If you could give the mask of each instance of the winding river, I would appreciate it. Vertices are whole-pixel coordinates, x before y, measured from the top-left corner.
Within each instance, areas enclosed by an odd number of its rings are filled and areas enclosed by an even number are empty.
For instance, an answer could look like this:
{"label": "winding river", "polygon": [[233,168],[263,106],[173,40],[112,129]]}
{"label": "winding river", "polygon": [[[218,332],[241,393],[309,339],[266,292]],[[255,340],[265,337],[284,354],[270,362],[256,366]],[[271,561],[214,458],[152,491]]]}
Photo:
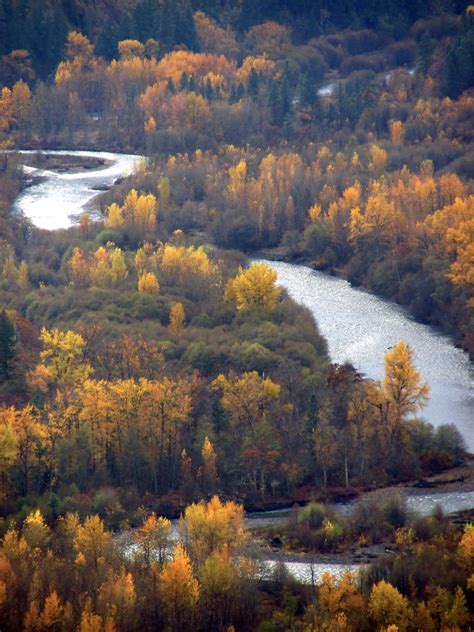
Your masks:
{"label": "winding river", "polygon": [[474,452],[474,369],[467,354],[454,346],[451,339],[433,328],[415,321],[400,306],[353,287],[347,281],[299,265],[280,262],[266,262],[278,273],[278,282],[295,301],[306,306],[313,314],[321,333],[327,340],[331,359],[339,364],[349,360],[356,368],[371,379],[382,379],[384,370],[384,355],[398,340],[404,340],[413,347],[415,364],[423,379],[428,381],[431,391],[428,405],[421,415],[436,426],[448,423],[455,424],[463,436],[470,450]]}
{"label": "winding river", "polygon": [[[359,370],[370,378],[379,379],[383,376],[383,359],[385,352],[399,340],[403,339],[414,348],[416,366],[431,387],[431,400],[422,415],[435,425],[453,422],[463,435],[469,448],[474,452],[474,371],[466,353],[454,347],[450,338],[425,325],[415,322],[399,306],[352,287],[344,280],[314,271],[307,267],[279,262],[267,262],[277,272],[279,284],[285,288],[293,299],[309,308],[317,321],[320,331],[327,340],[331,359],[336,362],[350,361]],[[42,176],[41,181],[25,189],[15,202],[15,207],[40,228],[52,230],[72,226],[84,210],[88,209],[98,189],[111,187],[117,179],[132,173],[144,158],[139,156],[104,152],[74,151],[48,151],[43,153],[101,158],[106,161],[104,168],[78,173],[62,173],[25,168],[28,173]],[[408,505],[427,514],[438,503],[448,512],[474,507],[474,492],[418,495],[408,499]],[[311,564],[287,561],[288,571],[307,582],[329,570],[337,575],[352,566],[337,564]],[[247,526],[254,527],[282,520],[285,514],[248,516]],[[276,562],[270,559],[262,561],[267,570],[271,570]],[[340,511],[346,513],[351,508],[339,506]]]}
{"label": "winding river", "polygon": [[[42,176],[39,183],[25,189],[15,202],[14,208],[31,220],[33,224],[42,229],[53,230],[69,227],[76,221],[81,213],[90,209],[89,205],[100,189],[112,186],[117,179],[131,174],[145,158],[140,156],[105,152],[83,151],[41,151],[42,155],[55,155],[98,158],[105,161],[105,168],[75,173],[62,173],[29,167],[23,167],[27,175]],[[22,151],[21,154],[33,154],[38,153],[33,151]]]}

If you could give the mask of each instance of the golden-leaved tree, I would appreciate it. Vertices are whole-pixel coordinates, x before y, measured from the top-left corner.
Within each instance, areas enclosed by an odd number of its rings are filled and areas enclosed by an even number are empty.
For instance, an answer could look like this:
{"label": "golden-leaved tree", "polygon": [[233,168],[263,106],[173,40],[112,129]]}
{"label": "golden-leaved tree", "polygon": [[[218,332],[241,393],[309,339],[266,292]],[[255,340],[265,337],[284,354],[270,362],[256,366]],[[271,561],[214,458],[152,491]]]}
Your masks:
{"label": "golden-leaved tree", "polygon": [[108,207],[107,214],[106,226],[111,229],[122,233],[133,243],[137,243],[143,240],[148,239],[154,235],[156,229],[157,219],[157,202],[154,194],[140,194],[133,188],[125,198],[122,207],[115,203]]}
{"label": "golden-leaved tree", "polygon": [[266,490],[267,477],[281,446],[278,445],[277,433],[272,425],[276,420],[281,387],[269,378],[259,376],[256,371],[246,372],[239,376],[232,372],[226,377],[221,374],[213,382],[213,388],[220,393],[222,406],[229,415],[230,423],[229,441],[232,446],[232,455],[231,460],[246,473],[247,483],[254,493],[259,489],[263,496]]}
{"label": "golden-leaved tree", "polygon": [[262,262],[253,264],[247,269],[240,269],[236,277],[228,282],[225,291],[225,296],[226,300],[233,302],[238,310],[244,311],[254,309],[261,309],[270,311],[276,307],[281,294],[281,289],[276,286],[277,274],[266,264]]}

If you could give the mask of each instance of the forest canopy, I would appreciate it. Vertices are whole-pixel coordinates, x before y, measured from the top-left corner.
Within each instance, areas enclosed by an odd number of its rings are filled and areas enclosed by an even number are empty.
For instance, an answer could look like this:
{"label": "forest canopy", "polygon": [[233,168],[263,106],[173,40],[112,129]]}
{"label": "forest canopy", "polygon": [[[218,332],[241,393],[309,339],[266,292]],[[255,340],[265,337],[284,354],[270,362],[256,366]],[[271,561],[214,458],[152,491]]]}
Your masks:
{"label": "forest canopy", "polygon": [[[435,485],[439,474],[458,467],[458,483],[468,485],[470,455],[455,423],[433,427],[425,414],[431,387],[418,369],[413,349],[401,339],[378,358],[384,368],[379,380],[369,379],[349,363],[334,364],[311,313],[290,298],[263,257],[304,263],[404,305],[416,320],[440,327],[472,356],[474,352],[474,170],[473,151],[474,7],[465,1],[261,0],[96,0],[0,0],[0,629],[7,631],[134,632],[138,630],[188,631],[467,632],[471,627],[474,584],[472,515],[413,515],[402,496],[374,498],[367,490],[419,480],[419,485]],[[53,174],[107,168],[107,158],[67,157],[54,152],[66,148],[134,153],[143,158],[134,173],[102,189],[66,230],[42,231],[13,206],[20,193]],[[327,573],[303,585],[275,560],[294,560],[295,550],[306,560],[371,561],[367,568],[336,577]],[[248,532],[245,511],[295,505],[286,522]],[[360,497],[346,518],[332,506],[332,501]]]}

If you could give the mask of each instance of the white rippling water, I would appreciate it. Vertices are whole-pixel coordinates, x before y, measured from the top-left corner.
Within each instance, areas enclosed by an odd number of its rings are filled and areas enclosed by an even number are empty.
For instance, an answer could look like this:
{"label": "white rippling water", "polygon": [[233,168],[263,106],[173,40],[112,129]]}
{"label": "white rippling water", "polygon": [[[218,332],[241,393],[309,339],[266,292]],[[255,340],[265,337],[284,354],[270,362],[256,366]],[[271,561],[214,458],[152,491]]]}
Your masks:
{"label": "white rippling water", "polygon": [[372,379],[382,379],[384,370],[384,355],[397,341],[404,340],[413,348],[416,367],[430,386],[430,399],[427,407],[419,414],[435,426],[450,423],[455,424],[464,437],[469,449],[474,452],[474,369],[467,354],[454,346],[450,338],[431,327],[414,321],[400,306],[372,295],[365,291],[351,287],[347,281],[299,265],[266,261],[278,274],[278,284],[285,288],[294,300],[310,309],[322,334],[327,340],[331,360],[338,363],[349,361],[361,372]]}
{"label": "white rippling water", "polygon": [[[75,222],[90,202],[99,192],[91,187],[103,186],[107,187],[112,185],[117,178],[130,175],[144,159],[140,156],[105,152],[85,151],[66,151],[52,150],[40,152],[43,154],[88,157],[92,157],[110,161],[111,164],[102,169],[77,173],[60,173],[25,167],[25,171],[34,175],[44,175],[47,179],[24,190],[14,203],[14,208],[24,214],[37,227],[49,230],[54,230],[68,227]],[[18,153],[37,153],[31,150]]]}

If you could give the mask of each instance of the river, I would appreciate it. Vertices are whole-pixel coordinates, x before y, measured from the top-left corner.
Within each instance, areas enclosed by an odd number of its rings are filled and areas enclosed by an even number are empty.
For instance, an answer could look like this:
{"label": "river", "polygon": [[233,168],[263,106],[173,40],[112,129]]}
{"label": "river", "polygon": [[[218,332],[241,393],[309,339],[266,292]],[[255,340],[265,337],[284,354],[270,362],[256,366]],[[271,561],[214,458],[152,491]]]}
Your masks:
{"label": "river", "polygon": [[[39,183],[25,189],[15,202],[14,208],[32,221],[33,224],[42,229],[53,230],[70,227],[84,210],[90,210],[88,206],[93,198],[98,194],[98,187],[108,188],[113,185],[116,179],[131,174],[144,159],[140,156],[105,152],[83,151],[66,151],[53,150],[40,152],[44,155],[58,155],[99,158],[108,162],[106,168],[76,173],[61,173],[29,167],[23,167],[27,175],[44,176]],[[34,151],[22,151],[17,153],[31,154],[38,153]]]}
{"label": "river", "polygon": [[[327,338],[331,360],[339,363],[349,360],[359,370],[371,378],[378,379],[383,375],[383,355],[394,343],[403,338],[414,348],[416,365],[431,387],[431,400],[423,415],[433,424],[454,423],[465,437],[468,447],[474,451],[474,398],[473,369],[466,353],[454,347],[450,338],[427,326],[415,322],[398,306],[352,287],[344,280],[314,271],[307,267],[279,262],[267,262],[278,273],[278,283],[285,288],[294,300],[308,307],[314,315],[321,333]],[[104,152],[70,151],[50,151],[45,153],[97,157],[111,162],[105,168],[94,171],[62,174],[26,168],[27,172],[44,176],[41,182],[25,189],[15,203],[15,208],[22,212],[38,227],[51,230],[70,227],[88,206],[100,187],[111,187],[117,178],[130,174],[144,158],[137,156]],[[448,512],[474,507],[474,492],[418,495],[408,499],[408,503],[426,515],[438,503]],[[314,565],[303,562],[287,561],[286,566],[291,573],[303,581],[310,581],[328,570],[338,576],[345,570],[354,570],[354,565],[323,563]],[[248,515],[246,523],[249,528],[275,523],[284,519],[284,513]],[[262,566],[270,572],[276,563],[273,559],[262,559]],[[336,509],[344,513],[350,511],[352,505],[340,506]]]}
{"label": "river", "polygon": [[429,326],[414,321],[402,307],[377,297],[361,289],[353,288],[347,281],[300,265],[266,261],[278,274],[278,284],[285,288],[295,301],[306,306],[314,316],[320,331],[327,341],[331,360],[338,363],[348,361],[369,378],[382,379],[384,370],[384,355],[398,340],[404,340],[413,348],[415,364],[423,379],[428,381],[431,390],[429,403],[420,415],[436,426],[448,423],[455,424],[463,436],[469,449],[474,452],[474,370],[467,353],[453,346],[452,339]]}

